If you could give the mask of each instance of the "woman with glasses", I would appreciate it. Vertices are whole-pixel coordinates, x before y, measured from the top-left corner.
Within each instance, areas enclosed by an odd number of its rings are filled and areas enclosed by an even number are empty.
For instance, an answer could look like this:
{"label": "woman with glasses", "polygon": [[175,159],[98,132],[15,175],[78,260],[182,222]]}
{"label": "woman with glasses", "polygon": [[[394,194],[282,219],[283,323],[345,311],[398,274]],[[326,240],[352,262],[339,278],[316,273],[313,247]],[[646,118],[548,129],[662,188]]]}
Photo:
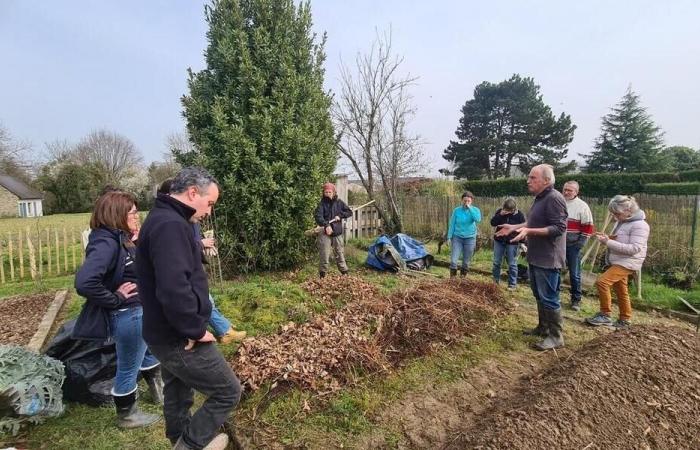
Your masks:
{"label": "woman with glasses", "polygon": [[112,340],[115,344],[117,360],[117,369],[112,392],[118,418],[117,425],[123,428],[133,428],[147,426],[159,420],[160,416],[141,412],[136,401],[138,375],[141,371],[149,385],[153,401],[162,403],[162,382],[158,360],[150,353],[142,336],[142,308],[138,294],[135,260],[135,248],[132,238],[138,227],[138,212],[135,197],[127,192],[113,191],[104,194],[96,201],[90,222],[91,229],[84,262],[75,277],[75,289],[86,300],[74,328],[73,337],[77,339]]}
{"label": "woman with glasses", "polygon": [[[606,271],[599,276],[596,282],[600,304],[600,311],[594,317],[586,319],[586,323],[593,326],[612,325],[619,329],[629,327],[632,313],[631,303],[628,290],[628,276],[641,269],[646,256],[650,228],[645,219],[645,212],[641,210],[633,197],[621,195],[617,195],[610,202],[608,208],[616,221],[610,236],[603,233],[595,233],[595,237],[603,245],[607,246],[606,262],[609,266]],[[611,318],[611,288],[615,290],[618,301],[619,311],[619,318],[614,324]]]}

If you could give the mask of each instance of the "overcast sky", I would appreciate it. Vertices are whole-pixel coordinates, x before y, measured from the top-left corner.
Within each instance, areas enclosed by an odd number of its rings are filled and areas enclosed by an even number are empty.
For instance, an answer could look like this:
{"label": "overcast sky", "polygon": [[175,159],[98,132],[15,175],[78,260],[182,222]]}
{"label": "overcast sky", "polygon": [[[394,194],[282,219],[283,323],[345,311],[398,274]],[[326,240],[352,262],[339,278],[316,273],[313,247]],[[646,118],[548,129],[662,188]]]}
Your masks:
{"label": "overcast sky", "polygon": [[[665,134],[666,144],[700,147],[699,109],[700,105],[700,1],[588,1],[580,2],[504,0],[500,1],[314,0],[312,6],[316,31],[327,32],[326,88],[337,88],[340,59],[351,64],[357,52],[367,51],[378,30],[392,29],[394,51],[405,58],[404,71],[420,78],[413,91],[417,113],[412,129],[424,137],[432,174],[447,163],[440,156],[457,128],[461,106],[472,96],[474,86],[483,81],[500,82],[515,73],[533,77],[554,113],[567,112],[578,127],[569,156],[590,152],[593,139],[599,134],[601,117],[619,100],[630,83]],[[125,0],[117,1],[71,0],[0,0],[0,122],[15,138],[32,143],[35,151],[41,151],[45,142],[61,139],[76,141],[95,128],[109,128],[130,138],[149,161],[161,159],[168,134],[184,130],[180,98],[186,91],[186,68],[202,69],[206,29],[201,0]]]}

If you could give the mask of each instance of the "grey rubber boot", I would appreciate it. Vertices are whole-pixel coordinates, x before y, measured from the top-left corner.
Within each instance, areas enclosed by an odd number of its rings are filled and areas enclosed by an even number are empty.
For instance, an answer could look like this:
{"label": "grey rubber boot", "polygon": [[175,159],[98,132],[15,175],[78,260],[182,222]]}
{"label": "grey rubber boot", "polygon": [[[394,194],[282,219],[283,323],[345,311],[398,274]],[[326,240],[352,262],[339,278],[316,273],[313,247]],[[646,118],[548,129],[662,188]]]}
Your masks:
{"label": "grey rubber boot", "polygon": [[158,421],[161,417],[159,415],[144,413],[138,409],[136,399],[136,392],[123,396],[113,396],[117,413],[117,425],[121,428],[126,428],[128,429],[148,426]]}
{"label": "grey rubber boot", "polygon": [[563,321],[561,308],[554,310],[543,309],[543,318],[545,319],[545,323],[549,331],[549,335],[542,341],[533,345],[536,350],[542,351],[564,347],[564,342],[562,329]]}
{"label": "grey rubber boot", "polygon": [[142,375],[148,386],[151,397],[154,404],[162,405],[164,400],[163,393],[163,382],[162,378],[160,365],[151,369],[142,371]]}
{"label": "grey rubber boot", "polygon": [[523,334],[527,336],[532,336],[547,337],[548,333],[548,328],[545,326],[543,314],[543,308],[538,301],[537,305],[538,313],[538,324],[535,328],[531,329],[524,330]]}

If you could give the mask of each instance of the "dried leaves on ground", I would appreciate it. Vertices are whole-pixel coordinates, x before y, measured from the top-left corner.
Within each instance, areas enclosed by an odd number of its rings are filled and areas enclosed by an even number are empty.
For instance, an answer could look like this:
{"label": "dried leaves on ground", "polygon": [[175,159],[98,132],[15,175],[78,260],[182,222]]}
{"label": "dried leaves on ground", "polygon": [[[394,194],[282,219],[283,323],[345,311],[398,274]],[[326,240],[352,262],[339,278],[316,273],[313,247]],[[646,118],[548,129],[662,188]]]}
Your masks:
{"label": "dried leaves on ground", "polygon": [[43,317],[54,298],[54,294],[38,294],[34,295],[18,296],[0,299],[0,344],[6,344],[27,345],[36,332]]}
{"label": "dried leaves on ground", "polygon": [[388,370],[408,357],[425,354],[467,335],[474,334],[508,309],[508,305],[494,284],[469,280],[431,282],[387,296],[379,295],[374,287],[358,278],[350,277],[329,277],[325,279],[306,282],[303,287],[326,303],[346,302],[344,306],[327,314],[317,316],[307,323],[299,325],[292,323],[286,325],[275,335],[249,339],[244,341],[232,363],[239,376],[253,391],[266,382],[286,381],[295,385],[317,391],[334,390],[351,380],[356,372],[369,373]]}

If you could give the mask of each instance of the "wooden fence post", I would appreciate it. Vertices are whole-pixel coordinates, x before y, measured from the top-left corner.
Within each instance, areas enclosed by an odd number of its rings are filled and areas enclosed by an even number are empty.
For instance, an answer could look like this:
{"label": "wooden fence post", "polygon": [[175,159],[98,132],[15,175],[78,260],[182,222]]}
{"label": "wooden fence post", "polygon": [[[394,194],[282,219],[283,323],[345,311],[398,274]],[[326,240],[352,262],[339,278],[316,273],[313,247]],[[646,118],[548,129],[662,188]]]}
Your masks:
{"label": "wooden fence post", "polygon": [[15,277],[14,271],[13,250],[12,241],[12,237],[10,232],[8,232],[8,251],[10,266],[10,272],[11,280],[14,281]]}
{"label": "wooden fence post", "polygon": [[21,281],[24,277],[24,266],[23,247],[23,243],[22,232],[20,229],[18,232],[18,251],[19,273],[19,278]]}
{"label": "wooden fence post", "polygon": [[2,248],[2,242],[0,242],[0,282],[5,283],[5,281],[4,260]]}
{"label": "wooden fence post", "polygon": [[46,231],[46,235],[47,257],[47,264],[48,262],[47,273],[49,275],[53,273],[52,266],[52,259],[51,244],[50,233],[48,228],[44,231]]}
{"label": "wooden fence post", "polygon": [[26,232],[26,238],[27,242],[30,273],[31,279],[34,280],[36,279],[37,272],[35,252],[34,247],[31,240],[31,235],[28,226]]}
{"label": "wooden fence post", "polygon": [[42,248],[41,231],[37,227],[38,246],[39,266],[39,276],[42,277],[43,275],[43,265]]}
{"label": "wooden fence post", "polygon": [[75,238],[75,230],[73,227],[71,230],[71,245],[72,257],[73,271],[75,271],[77,267],[76,263],[76,259]]}
{"label": "wooden fence post", "polygon": [[55,243],[55,247],[56,257],[55,262],[56,274],[60,274],[61,270],[60,257],[60,246],[58,229],[54,229]]}
{"label": "wooden fence post", "polygon": [[70,272],[69,271],[68,262],[67,236],[67,231],[65,227],[63,229],[63,242],[64,262],[64,268],[66,273]]}

